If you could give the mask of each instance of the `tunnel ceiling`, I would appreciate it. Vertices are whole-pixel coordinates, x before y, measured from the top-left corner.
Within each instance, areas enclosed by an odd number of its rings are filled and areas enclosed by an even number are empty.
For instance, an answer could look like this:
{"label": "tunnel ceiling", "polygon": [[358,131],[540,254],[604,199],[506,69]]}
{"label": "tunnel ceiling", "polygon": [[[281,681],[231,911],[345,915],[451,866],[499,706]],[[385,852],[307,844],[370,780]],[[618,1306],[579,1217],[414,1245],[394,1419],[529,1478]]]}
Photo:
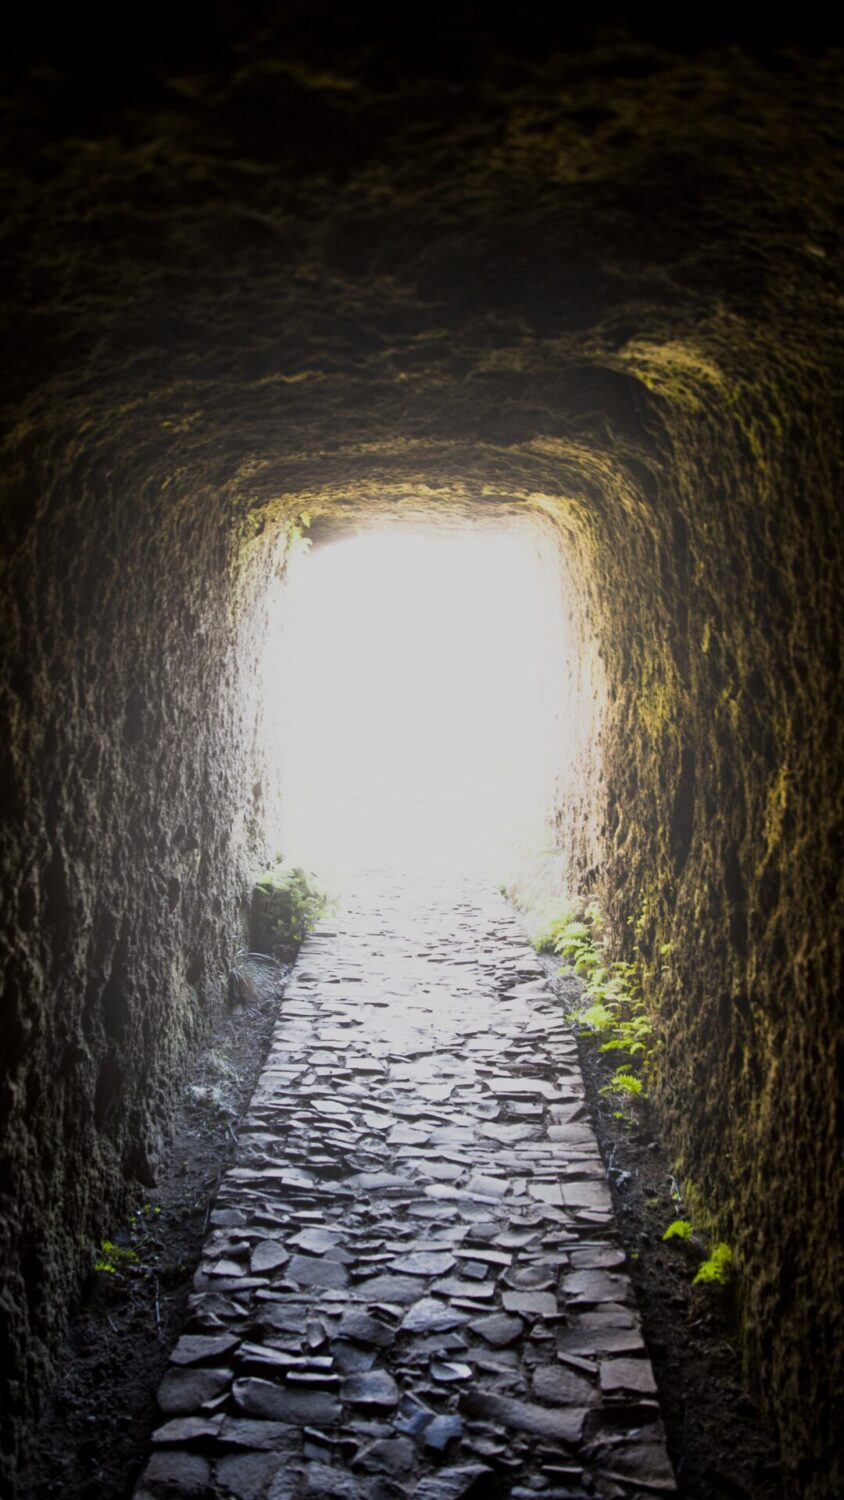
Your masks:
{"label": "tunnel ceiling", "polygon": [[284,548],[285,522],[307,512],[317,536],[381,515],[457,518],[535,509],[560,528],[583,658],[568,702],[595,698],[588,668],[599,652],[606,694],[600,739],[583,746],[582,799],[561,810],[559,832],[581,887],[601,894],[616,933],[638,932],[663,1045],[654,1096],[670,1147],[705,1225],[736,1249],[747,1365],[776,1419],[800,1500],[838,1495],[838,1422],[829,1392],[841,1372],[842,1247],[833,1234],[844,1169],[835,1143],[840,1055],[842,724],[839,622],[844,541],[840,497],[842,52],[795,17],[787,30],[737,10],[731,25],[645,6],[635,25],[549,19],[550,7],[455,7],[383,16],[304,3],[65,9],[57,19],[29,6],[0,88],[6,142],[4,257],[2,675],[3,882],[0,1122],[3,1126],[0,1335],[12,1353],[0,1398],[2,1463],[12,1466],[21,1423],[37,1409],[70,1303],[129,1182],[152,1180],[175,1084],[222,994],[261,840],[260,707],[255,688],[264,587]]}
{"label": "tunnel ceiling", "polygon": [[45,415],[114,442],[150,469],[189,466],[214,483],[232,481],[249,499],[322,490],[337,499],[359,478],[527,489],[567,491],[567,468],[588,478],[625,442],[642,445],[643,394],[692,406],[720,391],[777,404],[777,376],[808,383],[823,370],[837,305],[830,260],[837,248],[835,126],[840,109],[834,60],[778,39],[736,47],[713,35],[685,48],[670,31],[632,38],[617,26],[582,36],[460,17],[370,33],[318,5],[265,9],[235,29],[224,7],[155,25],[140,15],[124,29],[95,11],[33,39],[4,93],[14,144],[6,287],[18,289],[6,359],[24,434]]}

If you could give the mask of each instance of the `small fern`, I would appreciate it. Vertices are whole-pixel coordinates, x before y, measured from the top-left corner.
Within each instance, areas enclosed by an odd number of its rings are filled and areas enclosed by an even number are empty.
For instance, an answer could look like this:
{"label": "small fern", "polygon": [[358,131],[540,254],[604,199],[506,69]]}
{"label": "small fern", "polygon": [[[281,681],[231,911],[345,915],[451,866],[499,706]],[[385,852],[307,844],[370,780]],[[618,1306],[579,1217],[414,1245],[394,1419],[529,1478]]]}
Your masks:
{"label": "small fern", "polygon": [[[534,945],[540,952],[554,952],[585,983],[581,1008],[570,1013],[569,1018],[577,1027],[596,1036],[600,1052],[620,1054],[619,1064],[603,1092],[646,1098],[645,1084],[648,1068],[658,1043],[650,1017],[646,1012],[642,988],[644,962],[637,942],[648,916],[647,903],[643,902],[640,917],[631,920],[634,938],[633,960],[610,960],[607,951],[609,944],[603,915],[597,903],[578,908],[567,901],[552,920],[548,921],[534,939]],[[663,952],[669,952],[670,944],[663,944]]]}
{"label": "small fern", "polygon": [[[613,1014],[604,1003],[599,1001],[578,1014],[579,1022],[600,1033],[615,1025]],[[607,1043],[602,1050],[613,1044]]]}
{"label": "small fern", "polygon": [[608,1084],[601,1089],[601,1094],[625,1093],[637,1097],[643,1095],[643,1086],[642,1079],[636,1075],[619,1068],[613,1075]]}

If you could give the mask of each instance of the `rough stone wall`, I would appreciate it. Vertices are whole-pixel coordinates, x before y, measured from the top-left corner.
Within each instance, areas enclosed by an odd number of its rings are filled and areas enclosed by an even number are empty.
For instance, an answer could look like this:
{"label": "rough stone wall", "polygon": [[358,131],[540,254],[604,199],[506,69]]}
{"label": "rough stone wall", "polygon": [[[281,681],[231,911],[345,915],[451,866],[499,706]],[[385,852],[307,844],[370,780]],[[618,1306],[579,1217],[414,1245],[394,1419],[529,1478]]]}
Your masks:
{"label": "rough stone wall", "polygon": [[606,729],[607,845],[600,886],[621,935],[632,916],[649,980],[647,990],[664,1038],[656,1087],[658,1107],[699,1220],[734,1249],[740,1269],[743,1331],[751,1375],[776,1401],[784,1449],[797,1494],[834,1493],[840,1448],[842,1246],[835,1230],[844,1184],[838,1140],[841,1076],[841,783],[840,587],[830,566],[841,545],[841,521],[827,438],[837,422],[827,394],[817,392],[814,411],[803,415],[802,455],[773,438],[767,454],[752,451],[725,402],[704,403],[694,416],[670,414],[675,460],[661,489],[662,513],[634,562],[629,535],[627,571],[635,581],[608,626],[611,711]]}
{"label": "rough stone wall", "polygon": [[450,13],[448,29],[361,36],[331,7],[264,4],[256,21],[211,4],[179,21],[78,16],[65,31],[35,30],[0,96],[12,132],[6,286],[14,287],[1,397],[14,433],[3,458],[8,815],[3,830],[5,1221],[3,1317],[24,1374],[4,1412],[31,1410],[91,1236],[105,1232],[126,1172],[144,1173],[180,1062],[196,1034],[237,926],[245,847],[258,835],[251,670],[260,631],[250,612],[280,524],[305,509],[330,530],[362,515],[536,512],[554,519],[571,563],[583,640],[599,640],[608,701],[591,771],[592,802],[561,808],[560,828],[583,880],[604,894],[621,935],[646,904],[641,946],[660,960],[649,989],[666,1034],[657,1096],[667,1130],[707,1219],[734,1245],[741,1266],[747,1355],[780,1429],[800,1500],[839,1493],[832,1442],[840,1360],[840,947],[840,510],[840,53],[770,31],[737,47],[710,22],[705,36],[556,29]]}
{"label": "rough stone wall", "polygon": [[2,780],[5,812],[0,846],[3,892],[0,1132],[3,1140],[0,1227],[3,1274],[0,1330],[4,1351],[2,1452],[14,1455],[19,1419],[39,1404],[67,1307],[90,1263],[90,1245],[117,1229],[127,1182],[150,1183],[166,1129],[168,1104],[187,1057],[223,997],[232,951],[242,927],[247,873],[258,855],[252,808],[257,707],[249,691],[250,669],[260,635],[260,617],[243,602],[255,587],[254,566],[232,532],[231,511],[220,494],[185,493],[164,474],[146,474],[69,434],[54,436],[46,461],[30,441],[6,455],[6,477],[16,479],[17,526],[4,561],[2,585],[4,651]]}

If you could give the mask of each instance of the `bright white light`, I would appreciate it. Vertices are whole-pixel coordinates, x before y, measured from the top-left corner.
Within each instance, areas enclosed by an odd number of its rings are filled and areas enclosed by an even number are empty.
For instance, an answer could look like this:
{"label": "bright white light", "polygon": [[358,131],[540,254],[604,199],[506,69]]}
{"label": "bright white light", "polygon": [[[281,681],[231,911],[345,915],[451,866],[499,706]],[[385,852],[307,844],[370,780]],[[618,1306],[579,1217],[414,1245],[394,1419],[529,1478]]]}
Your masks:
{"label": "bright white light", "polygon": [[299,560],[285,589],[282,634],[268,659],[265,683],[280,696],[268,718],[282,726],[284,856],[318,869],[390,867],[482,871],[504,879],[516,850],[546,841],[554,689],[548,671],[559,660],[549,641],[549,570],[532,529],[503,532],[478,531],[441,536],[414,531],[370,533],[316,549]]}

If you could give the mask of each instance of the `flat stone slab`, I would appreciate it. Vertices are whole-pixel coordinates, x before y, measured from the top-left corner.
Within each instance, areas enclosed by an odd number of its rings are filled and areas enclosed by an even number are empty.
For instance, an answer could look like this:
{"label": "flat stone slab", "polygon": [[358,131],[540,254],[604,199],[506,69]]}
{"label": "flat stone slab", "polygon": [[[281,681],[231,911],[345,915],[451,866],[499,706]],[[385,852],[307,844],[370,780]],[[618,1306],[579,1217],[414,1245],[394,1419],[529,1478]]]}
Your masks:
{"label": "flat stone slab", "polygon": [[232,1391],[235,1404],[239,1410],[251,1417],[308,1426],[335,1426],[342,1419],[342,1409],[337,1399],[327,1393],[315,1391],[302,1391],[259,1378],[245,1378],[235,1381]]}
{"label": "flat stone slab", "polygon": [[437,1474],[422,1480],[412,1491],[413,1500],[482,1500],[484,1485],[488,1486],[493,1476],[493,1470],[479,1465],[467,1465],[463,1467],[442,1470]]}
{"label": "flat stone slab", "polygon": [[238,1337],[226,1333],[219,1335],[182,1335],[170,1355],[171,1363],[185,1366],[215,1362],[230,1354],[237,1346],[239,1342]]}
{"label": "flat stone slab", "polygon": [[391,1261],[391,1267],[398,1272],[413,1276],[441,1276],[453,1268],[456,1263],[454,1256],[448,1252],[438,1251],[418,1251],[405,1256],[399,1256]]}
{"label": "flat stone slab", "polygon": [[655,1395],[657,1388],[650,1361],[646,1359],[636,1359],[618,1358],[602,1361],[600,1369],[600,1378],[601,1390],[605,1392],[625,1391],[642,1395]]}
{"label": "flat stone slab", "polygon": [[415,1301],[420,1296],[420,1286],[418,1280],[405,1275],[387,1272],[369,1277],[359,1284],[360,1295],[368,1301],[389,1304],[407,1305]]}
{"label": "flat stone slab", "polygon": [[462,1326],[469,1321],[465,1315],[455,1311],[446,1303],[433,1298],[422,1298],[412,1306],[406,1314],[400,1326],[402,1332],[441,1332]]}
{"label": "flat stone slab", "polygon": [[671,1494],[675,1483],[660,1435],[655,1385],[613,1220],[609,1189],[586,1108],[573,1038],[521,930],[501,898],[471,882],[362,877],[339,915],[304,943],[281,1004],[268,1059],[240,1133],[235,1159],[222,1181],[183,1333],[159,1389],[160,1420],[136,1500],[179,1494],[210,1500],[489,1500],[490,1495]]}
{"label": "flat stone slab", "polygon": [[273,1240],[263,1240],[253,1251],[250,1260],[250,1271],[254,1276],[273,1272],[288,1264],[291,1258],[290,1253],[282,1244]]}
{"label": "flat stone slab", "polygon": [[469,1324],[469,1330],[497,1348],[503,1348],[513,1343],[521,1337],[525,1326],[519,1317],[509,1316],[504,1313],[494,1313],[487,1317],[476,1319]]}
{"label": "flat stone slab", "polygon": [[508,1311],[525,1317],[554,1318],[558,1316],[558,1307],[557,1298],[549,1292],[539,1291],[506,1290],[502,1292],[503,1307]]}
{"label": "flat stone slab", "polygon": [[158,1389],[158,1406],[164,1414],[174,1416],[196,1412],[206,1403],[219,1396],[231,1384],[232,1372],[226,1368],[192,1369],[173,1369],[165,1375]]}
{"label": "flat stone slab", "polygon": [[399,1390],[395,1382],[387,1371],[379,1369],[350,1375],[343,1383],[342,1396],[344,1401],[358,1407],[382,1409],[389,1409],[397,1405],[399,1400]]}
{"label": "flat stone slab", "polygon": [[519,1432],[535,1435],[569,1445],[577,1443],[581,1437],[587,1412],[587,1408],[565,1407],[552,1409],[492,1393],[470,1392],[461,1399],[461,1408],[468,1417],[488,1421]]}
{"label": "flat stone slab", "polygon": [[594,1404],[600,1399],[595,1383],[560,1363],[552,1365],[540,1365],[534,1369],[531,1379],[533,1395],[541,1400],[559,1405],[572,1405],[581,1407]]}
{"label": "flat stone slab", "polygon": [[392,1345],[395,1339],[395,1330],[382,1320],[362,1311],[354,1309],[343,1314],[338,1329],[341,1338],[348,1339],[368,1347],[384,1349]]}
{"label": "flat stone slab", "polygon": [[323,1257],[313,1257],[297,1254],[292,1257],[287,1268],[286,1275],[301,1286],[308,1287],[343,1287],[347,1284],[348,1276],[343,1266]]}

